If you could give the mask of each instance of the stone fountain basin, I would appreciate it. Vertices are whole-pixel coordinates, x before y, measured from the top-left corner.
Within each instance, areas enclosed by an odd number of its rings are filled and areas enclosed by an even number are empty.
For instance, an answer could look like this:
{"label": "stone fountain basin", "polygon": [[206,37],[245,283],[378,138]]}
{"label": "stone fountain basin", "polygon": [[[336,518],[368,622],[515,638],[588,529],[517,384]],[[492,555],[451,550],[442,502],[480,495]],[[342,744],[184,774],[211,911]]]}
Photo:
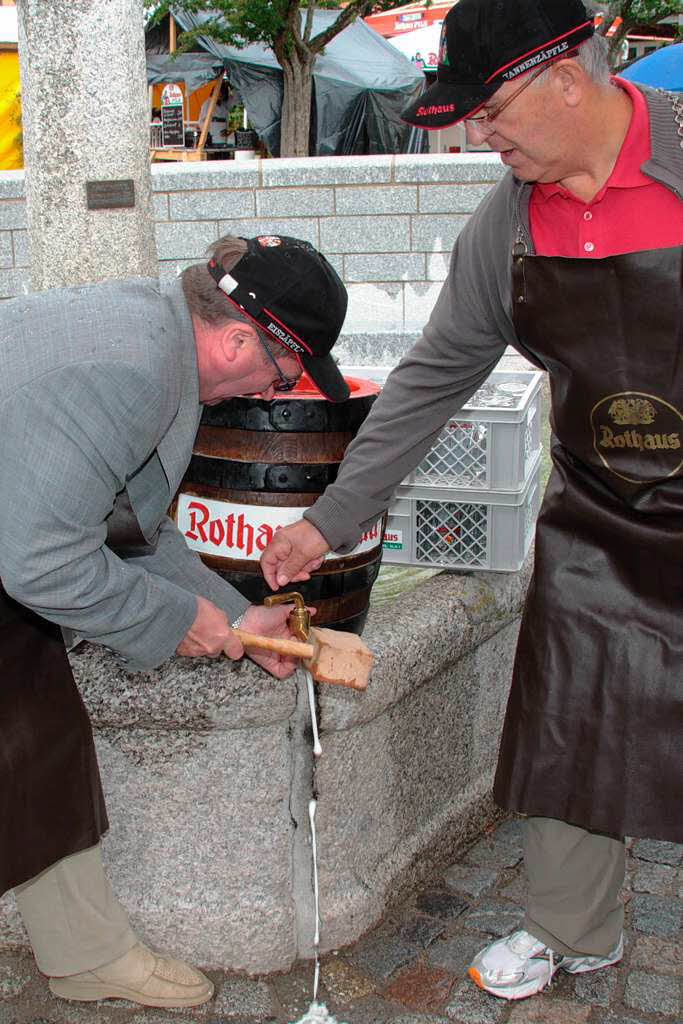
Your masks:
{"label": "stone fountain basin", "polygon": [[[136,929],[149,942],[209,967],[254,973],[288,970],[297,959],[313,956],[314,912],[308,800],[316,795],[322,952],[351,943],[378,921],[389,902],[453,859],[456,848],[470,841],[498,816],[490,795],[521,610],[532,558],[518,574],[441,573],[402,596],[370,609],[363,638],[377,656],[367,692],[317,685],[322,757],[313,759],[308,701],[303,677],[277,682],[251,663],[174,658],[154,672],[130,674],[104,649],[86,644],[71,662],[93,722],[111,826],[103,845],[110,878]],[[0,948],[28,945],[11,893],[0,900]]]}

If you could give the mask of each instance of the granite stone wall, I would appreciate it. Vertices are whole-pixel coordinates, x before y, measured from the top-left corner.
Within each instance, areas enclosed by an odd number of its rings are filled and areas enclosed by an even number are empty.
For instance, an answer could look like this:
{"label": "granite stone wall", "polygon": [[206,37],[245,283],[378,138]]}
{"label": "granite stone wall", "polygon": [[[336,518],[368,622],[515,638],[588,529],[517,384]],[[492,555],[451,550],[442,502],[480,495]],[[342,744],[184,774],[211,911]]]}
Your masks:
{"label": "granite stone wall", "polygon": [[[326,254],[344,280],[349,292],[349,310],[337,351],[343,363],[393,365],[416,339],[431,310],[447,271],[449,254],[457,234],[488,190],[505,172],[495,154],[471,153],[467,154],[399,155],[189,163],[159,163],[152,166],[153,203],[160,274],[173,274],[202,258],[208,244],[220,234],[291,234],[308,240]],[[0,172],[0,298],[12,297],[30,289],[23,171]]]}
{"label": "granite stone wall", "polygon": [[[391,899],[411,891],[499,817],[490,793],[519,619],[531,561],[515,574],[448,574],[435,577],[397,599],[370,610],[363,636],[377,657],[367,691],[361,693],[338,686],[316,685],[322,756],[313,758],[309,708],[304,678],[276,681],[248,661],[173,659],[153,672],[128,674],[108,651],[88,644],[72,657],[72,667],[93,723],[111,826],[103,845],[110,878],[138,933],[154,946],[171,950],[205,966],[256,973],[282,970],[313,955],[314,905],[308,802],[316,796],[322,949],[327,952],[354,941],[380,919]],[[0,899],[0,948],[24,948],[28,943],[11,894]]]}
{"label": "granite stone wall", "polygon": [[5,299],[25,293],[31,289],[30,272],[30,260],[23,170],[0,171],[0,298]]}

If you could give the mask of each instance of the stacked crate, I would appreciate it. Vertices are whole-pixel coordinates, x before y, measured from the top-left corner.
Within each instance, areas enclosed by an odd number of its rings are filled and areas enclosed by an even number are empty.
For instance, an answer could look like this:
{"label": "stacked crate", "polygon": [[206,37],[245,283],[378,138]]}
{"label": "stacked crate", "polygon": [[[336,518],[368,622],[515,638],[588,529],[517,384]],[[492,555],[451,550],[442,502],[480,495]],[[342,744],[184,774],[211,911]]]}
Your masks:
{"label": "stacked crate", "polygon": [[[421,463],[400,485],[390,507],[384,541],[383,563],[431,567],[512,571],[520,568],[530,547],[540,503],[540,472],[541,450],[540,405],[542,374],[537,371],[513,371],[495,370],[457,415],[450,419]],[[348,375],[384,382],[390,370],[383,368],[356,367],[343,370]]]}

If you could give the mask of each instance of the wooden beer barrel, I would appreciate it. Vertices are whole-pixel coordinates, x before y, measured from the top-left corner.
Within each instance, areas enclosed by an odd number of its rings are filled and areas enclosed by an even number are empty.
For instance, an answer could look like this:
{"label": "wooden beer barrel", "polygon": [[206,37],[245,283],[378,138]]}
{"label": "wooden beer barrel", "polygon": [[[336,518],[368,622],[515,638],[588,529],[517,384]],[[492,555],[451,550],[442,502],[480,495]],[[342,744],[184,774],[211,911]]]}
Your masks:
{"label": "wooden beer barrel", "polygon": [[[205,408],[194,447],[194,453],[171,510],[190,547],[200,552],[202,560],[256,604],[272,593],[260,572],[259,557],[277,529],[296,521],[335,477],[345,450],[368,413],[380,389],[374,382],[347,377],[351,397],[342,403],[327,402],[305,373],[292,392],[279,395],[271,402],[243,397]],[[370,593],[381,564],[383,523],[379,520],[364,536],[352,553],[340,557],[331,552],[309,581],[292,584],[317,611],[312,623],[360,633],[367,615]]]}

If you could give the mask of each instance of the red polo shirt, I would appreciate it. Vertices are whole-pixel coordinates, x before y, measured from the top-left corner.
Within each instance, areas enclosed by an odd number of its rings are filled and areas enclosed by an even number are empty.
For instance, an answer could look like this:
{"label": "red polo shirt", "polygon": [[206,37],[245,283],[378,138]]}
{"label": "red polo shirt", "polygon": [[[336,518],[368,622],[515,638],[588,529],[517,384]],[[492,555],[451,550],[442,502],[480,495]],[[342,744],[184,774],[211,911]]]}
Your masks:
{"label": "red polo shirt", "polygon": [[683,245],[683,202],[669,189],[646,176],[639,168],[651,155],[649,132],[649,114],[645,96],[627,80],[615,78],[614,82],[628,93],[633,105],[631,122],[612,173],[606,183],[591,201],[586,203],[556,183],[535,183],[530,202],[530,224],[535,248],[539,255],[569,257],[599,258],[622,253]]}

